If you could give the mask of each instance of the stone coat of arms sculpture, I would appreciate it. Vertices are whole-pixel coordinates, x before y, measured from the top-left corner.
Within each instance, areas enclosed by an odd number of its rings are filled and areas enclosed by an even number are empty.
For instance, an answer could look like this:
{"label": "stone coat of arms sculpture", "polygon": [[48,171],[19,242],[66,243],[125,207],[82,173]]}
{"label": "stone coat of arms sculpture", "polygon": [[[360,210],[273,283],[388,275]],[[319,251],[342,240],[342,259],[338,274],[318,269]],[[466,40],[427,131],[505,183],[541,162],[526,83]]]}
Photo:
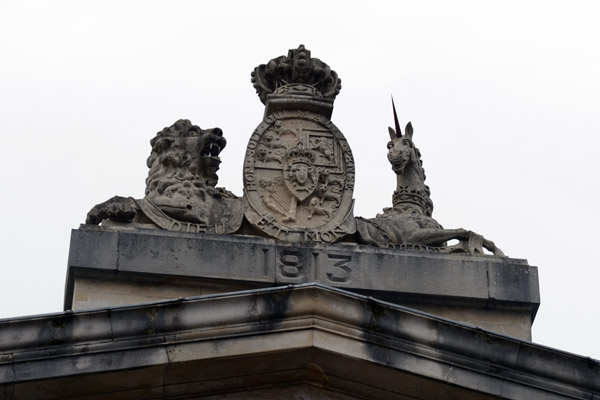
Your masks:
{"label": "stone coat of arms sculpture", "polygon": [[[353,216],[354,160],[348,142],[331,121],[334,100],[341,88],[341,81],[332,69],[301,46],[256,68],[252,73],[252,82],[265,108],[263,120],[251,135],[247,146],[243,167],[244,195],[241,199],[225,189],[216,187],[220,153],[227,144],[219,128],[204,130],[183,119],[159,132],[151,142],[152,152],[147,162],[149,169],[145,197],[139,200],[117,196],[94,207],[88,214],[86,224],[114,225],[137,223],[144,227],[198,233],[261,235],[288,242],[352,242],[383,247],[452,253],[483,254],[485,249],[497,256],[503,256],[502,251],[482,236],[464,229],[445,229],[432,218],[433,205],[425,179],[420,152],[414,145],[412,124],[408,124],[402,136],[394,106],[395,129],[389,128],[388,159],[398,179],[392,206],[371,220]],[[448,246],[447,240],[458,239],[458,245]]]}
{"label": "stone coat of arms sculpture", "polygon": [[264,120],[250,137],[244,162],[244,202],[246,207],[245,216],[255,228],[274,238],[292,242],[305,241],[335,242],[355,232],[355,223],[353,213],[354,162],[350,148],[343,135],[330,120],[333,107],[333,101],[341,86],[338,76],[322,61],[310,57],[310,52],[301,45],[298,49],[290,51],[287,57],[280,57],[256,68],[253,73],[254,86],[266,107]]}

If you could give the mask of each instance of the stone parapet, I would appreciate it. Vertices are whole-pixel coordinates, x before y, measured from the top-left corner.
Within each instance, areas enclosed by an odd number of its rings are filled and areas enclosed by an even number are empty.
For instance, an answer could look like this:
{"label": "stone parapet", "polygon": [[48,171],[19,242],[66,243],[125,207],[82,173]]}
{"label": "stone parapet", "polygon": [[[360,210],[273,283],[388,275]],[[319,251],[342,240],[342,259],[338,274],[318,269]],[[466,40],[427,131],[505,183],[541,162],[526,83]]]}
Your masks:
{"label": "stone parapet", "polygon": [[383,249],[353,244],[287,243],[266,238],[173,232],[150,229],[119,229],[84,225],[72,233],[64,309],[86,309],[147,302],[172,298],[282,285],[315,282],[371,296],[386,301],[405,305],[445,317],[530,340],[531,325],[540,303],[537,270],[524,260],[501,257],[442,254],[406,249]]}

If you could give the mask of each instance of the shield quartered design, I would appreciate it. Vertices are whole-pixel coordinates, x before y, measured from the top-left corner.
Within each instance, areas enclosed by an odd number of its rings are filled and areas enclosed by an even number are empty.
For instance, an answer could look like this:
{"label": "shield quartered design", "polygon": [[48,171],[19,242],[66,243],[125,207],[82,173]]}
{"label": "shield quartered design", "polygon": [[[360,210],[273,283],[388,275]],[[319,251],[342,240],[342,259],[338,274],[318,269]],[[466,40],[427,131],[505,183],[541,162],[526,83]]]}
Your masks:
{"label": "shield quartered design", "polygon": [[284,168],[284,181],[287,187],[298,201],[302,202],[315,192],[317,187],[319,174],[314,164],[316,157],[313,151],[304,147],[302,143],[299,143],[298,146],[291,148],[287,153],[285,157]]}
{"label": "shield quartered design", "polygon": [[328,120],[319,115],[304,111],[277,111],[265,118],[252,135],[249,141],[244,162],[245,216],[254,227],[273,237],[291,242],[308,241],[322,241],[331,242],[354,232],[355,227],[352,212],[353,203],[352,192],[354,181],[354,165],[351,151],[341,132]]}

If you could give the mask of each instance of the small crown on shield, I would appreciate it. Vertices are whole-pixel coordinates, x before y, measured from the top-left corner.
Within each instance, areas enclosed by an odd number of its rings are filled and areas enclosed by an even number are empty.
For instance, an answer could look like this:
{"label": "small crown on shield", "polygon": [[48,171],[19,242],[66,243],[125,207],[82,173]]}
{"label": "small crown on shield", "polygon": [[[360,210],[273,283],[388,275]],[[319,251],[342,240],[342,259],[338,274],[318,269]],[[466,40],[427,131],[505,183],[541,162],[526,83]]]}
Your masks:
{"label": "small crown on shield", "polygon": [[303,144],[299,143],[297,147],[292,148],[287,152],[286,156],[286,160],[289,165],[294,164],[300,163],[304,164],[311,165],[315,162],[316,156],[315,152],[309,149],[305,148]]}

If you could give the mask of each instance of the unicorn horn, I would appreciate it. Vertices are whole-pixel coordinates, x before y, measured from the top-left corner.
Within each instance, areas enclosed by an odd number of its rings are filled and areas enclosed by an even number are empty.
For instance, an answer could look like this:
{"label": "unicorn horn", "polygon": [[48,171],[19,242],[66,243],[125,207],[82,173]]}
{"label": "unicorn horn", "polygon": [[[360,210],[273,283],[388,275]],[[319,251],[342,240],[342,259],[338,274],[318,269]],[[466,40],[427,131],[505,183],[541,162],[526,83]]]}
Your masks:
{"label": "unicorn horn", "polygon": [[398,120],[397,114],[394,103],[393,96],[391,96],[393,108],[394,119],[396,131],[396,137],[400,138],[402,135],[400,127]]}

